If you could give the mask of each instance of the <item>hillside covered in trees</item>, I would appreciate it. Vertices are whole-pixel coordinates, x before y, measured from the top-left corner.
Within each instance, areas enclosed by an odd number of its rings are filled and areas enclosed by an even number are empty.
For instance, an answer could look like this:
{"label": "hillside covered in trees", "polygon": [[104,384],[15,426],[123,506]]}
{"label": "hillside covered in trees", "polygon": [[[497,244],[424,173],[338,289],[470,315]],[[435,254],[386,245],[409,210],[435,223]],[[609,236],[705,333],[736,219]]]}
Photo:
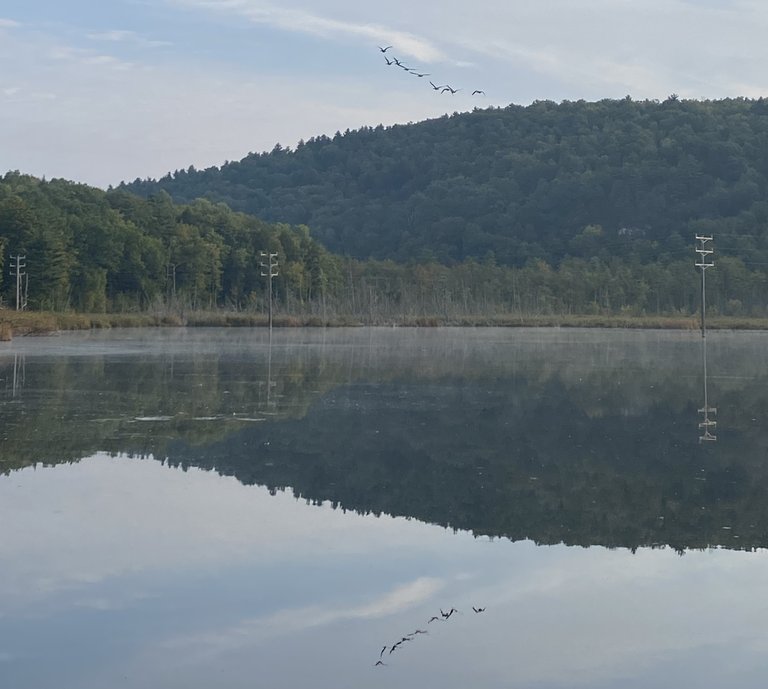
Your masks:
{"label": "hillside covered in trees", "polygon": [[161,192],[146,200],[120,190],[106,191],[62,180],[43,181],[11,172],[0,180],[0,266],[2,273],[0,296],[6,304],[14,304],[16,281],[10,276],[13,255],[25,255],[24,285],[31,309],[76,310],[89,312],[139,310],[156,304],[177,305],[197,309],[228,305],[239,307],[264,301],[266,278],[261,276],[260,251],[278,252],[282,267],[275,286],[300,298],[311,299],[323,280],[332,278],[339,262],[310,237],[307,228],[267,223],[202,199],[186,205],[175,205],[167,194]]}
{"label": "hillside covered in trees", "polygon": [[203,171],[190,170],[105,191],[62,180],[44,181],[10,171],[0,182],[0,304],[13,305],[16,292],[10,257],[25,254],[30,309],[93,311],[142,311],[157,306],[186,310],[221,308],[265,312],[268,282],[261,274],[260,251],[277,252],[279,264],[273,304],[282,315],[349,323],[494,323],[525,316],[560,314],[691,315],[700,304],[694,234],[714,234],[716,269],[708,274],[708,307],[713,315],[768,316],[768,100],[681,101],[672,96],[665,101],[537,102],[530,106],[476,111],[410,125],[370,128],[310,140],[293,151],[281,148]]}
{"label": "hillside covered in trees", "polygon": [[690,258],[694,233],[715,233],[725,254],[756,264],[768,262],[768,100],[686,101],[673,96],[664,101],[605,100],[598,102],[545,102],[463,113],[409,125],[369,128],[310,139],[291,150],[278,146],[272,151],[204,170],[178,171],[159,180],[137,180],[126,187],[145,196],[164,189],[179,203],[203,197],[268,220],[309,225],[314,236],[331,251],[363,259],[434,260],[444,263],[491,258],[500,265],[520,266],[537,259],[556,267],[567,258],[618,257],[625,261],[646,263]]}

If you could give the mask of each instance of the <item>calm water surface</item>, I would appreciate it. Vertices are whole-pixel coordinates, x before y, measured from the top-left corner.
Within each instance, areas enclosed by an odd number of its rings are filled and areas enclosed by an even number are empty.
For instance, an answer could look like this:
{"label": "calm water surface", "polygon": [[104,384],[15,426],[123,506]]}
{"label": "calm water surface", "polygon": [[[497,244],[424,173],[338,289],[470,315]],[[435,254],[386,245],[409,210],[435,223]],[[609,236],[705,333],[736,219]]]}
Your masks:
{"label": "calm water surface", "polygon": [[[432,329],[276,330],[270,338],[263,330],[177,330],[73,334],[0,343],[0,686],[12,689],[195,688],[520,687],[763,687],[768,673],[768,550],[768,333],[711,333],[705,353],[698,333],[504,329]],[[706,363],[707,417],[718,424],[701,428]]]}

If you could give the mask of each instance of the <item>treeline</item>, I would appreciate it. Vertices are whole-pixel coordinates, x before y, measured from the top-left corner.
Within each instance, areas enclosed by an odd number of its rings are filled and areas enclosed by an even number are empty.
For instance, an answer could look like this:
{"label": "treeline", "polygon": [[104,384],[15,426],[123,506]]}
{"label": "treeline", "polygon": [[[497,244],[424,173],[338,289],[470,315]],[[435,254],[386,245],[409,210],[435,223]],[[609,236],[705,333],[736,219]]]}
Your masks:
{"label": "treeline", "polygon": [[307,227],[267,223],[202,199],[186,205],[175,205],[166,193],[158,193],[146,201],[124,191],[105,191],[61,180],[44,181],[10,172],[0,182],[0,246],[3,265],[2,296],[5,304],[15,304],[16,279],[11,277],[12,256],[25,255],[24,289],[28,291],[28,304],[31,309],[67,310],[71,309],[90,312],[139,310],[159,305],[201,309],[229,306],[241,308],[264,301],[265,283],[262,273],[260,251],[275,252],[281,257],[281,273],[275,281],[278,290],[311,301],[338,269],[338,261],[309,237]]}
{"label": "treeline", "polygon": [[181,203],[202,197],[269,220],[309,225],[315,238],[331,251],[354,257],[456,263],[471,258],[519,267],[537,259],[556,267],[567,258],[616,258],[644,263],[687,260],[695,233],[713,234],[727,255],[755,264],[768,263],[768,100],[731,99],[712,101],[690,101],[671,96],[664,101],[536,102],[527,107],[478,110],[409,125],[369,128],[310,139],[292,150],[278,146],[272,151],[204,170],[179,170],[158,180],[137,180],[125,187],[146,196],[165,190]]}
{"label": "treeline", "polygon": [[[61,180],[44,181],[10,172],[0,182],[0,256],[3,263],[0,296],[6,306],[15,306],[16,279],[12,276],[12,256],[25,255],[24,289],[30,309],[128,312],[154,309],[195,310],[225,309],[264,312],[267,307],[267,279],[262,274],[260,251],[278,253],[278,275],[274,282],[274,308],[278,314],[308,316],[323,322],[360,322],[373,324],[422,321],[447,322],[504,315],[595,314],[693,314],[699,306],[699,280],[691,241],[683,259],[650,262],[613,256],[600,247],[602,229],[593,225],[582,232],[583,242],[590,242],[590,258],[566,257],[555,265],[536,258],[517,268],[499,264],[491,256],[446,265],[434,261],[397,263],[391,260],[359,260],[332,255],[310,236],[308,227],[266,222],[200,198],[188,204],[174,204],[167,193],[161,191],[145,200],[122,190],[105,191]],[[718,256],[715,269],[708,272],[708,304],[713,314],[765,316],[768,312],[768,277],[764,267],[750,267],[742,259]]]}

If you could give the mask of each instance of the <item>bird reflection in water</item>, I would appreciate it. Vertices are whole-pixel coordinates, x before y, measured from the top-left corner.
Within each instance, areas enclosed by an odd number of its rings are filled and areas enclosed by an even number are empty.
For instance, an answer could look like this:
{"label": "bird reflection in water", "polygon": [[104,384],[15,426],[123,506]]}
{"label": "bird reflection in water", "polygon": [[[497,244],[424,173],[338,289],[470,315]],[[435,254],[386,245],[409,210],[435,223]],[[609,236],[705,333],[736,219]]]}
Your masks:
{"label": "bird reflection in water", "polygon": [[[414,640],[416,636],[429,634],[428,630],[417,628],[416,630],[403,636],[396,642],[390,646],[389,644],[384,645],[379,654],[379,659],[375,662],[374,667],[383,666],[388,665],[381,659],[387,650],[389,655],[398,650],[402,645]],[[440,609],[440,615],[434,615],[428,621],[428,623],[435,621],[447,622],[454,613],[462,614],[454,606],[447,612]],[[472,609],[475,613],[480,613],[485,611],[486,607],[475,607],[473,604]]]}

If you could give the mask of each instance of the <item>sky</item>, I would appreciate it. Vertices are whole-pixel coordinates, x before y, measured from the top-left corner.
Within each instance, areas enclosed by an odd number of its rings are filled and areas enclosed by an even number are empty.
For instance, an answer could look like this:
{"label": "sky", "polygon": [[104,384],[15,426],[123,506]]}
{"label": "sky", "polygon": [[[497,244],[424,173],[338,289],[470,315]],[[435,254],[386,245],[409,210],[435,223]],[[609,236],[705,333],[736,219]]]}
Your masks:
{"label": "sky", "polygon": [[[359,127],[415,122],[449,113],[543,100],[663,99],[673,93],[685,98],[761,97],[768,94],[768,4],[762,0],[596,0],[390,0],[378,3],[361,0],[4,0],[0,5],[0,174],[10,169],[47,178],[59,177],[103,187],[195,166],[200,169],[281,146],[294,147],[299,140]],[[395,57],[424,78],[384,62],[387,56]],[[453,94],[433,90],[429,83],[461,89]]]}

